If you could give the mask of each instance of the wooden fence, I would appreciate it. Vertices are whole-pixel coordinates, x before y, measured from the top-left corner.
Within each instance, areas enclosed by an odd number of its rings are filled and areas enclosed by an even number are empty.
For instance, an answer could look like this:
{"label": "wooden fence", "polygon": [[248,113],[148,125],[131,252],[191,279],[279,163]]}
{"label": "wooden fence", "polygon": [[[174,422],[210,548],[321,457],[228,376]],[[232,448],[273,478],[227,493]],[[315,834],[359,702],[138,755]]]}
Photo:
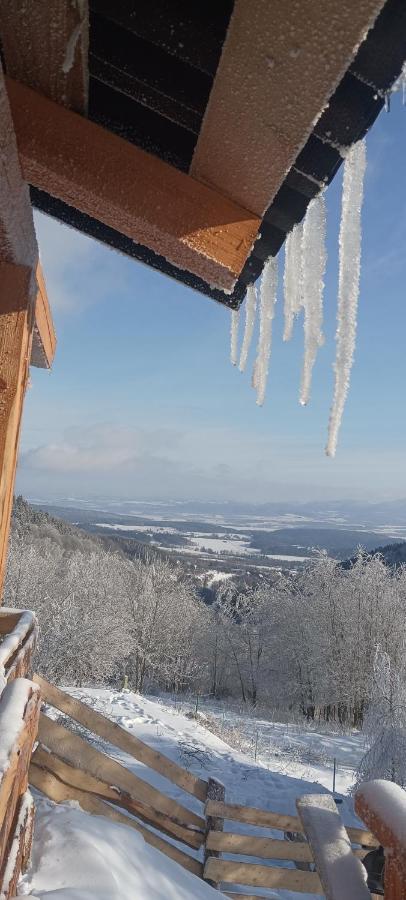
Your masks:
{"label": "wooden fence", "polygon": [[[303,826],[299,817],[226,803],[223,786],[213,778],[206,780],[197,777],[146,744],[84,703],[70,696],[38,676],[33,676],[44,701],[105,742],[120,749],[181,789],[181,800],[174,799],[88,741],[86,736],[43,714],[39,716],[38,745],[32,757],[29,776],[31,784],[57,802],[74,799],[88,812],[104,816],[133,828],[142,834],[146,841],[191,872],[217,887],[248,886],[254,891],[261,888],[276,888],[305,893],[324,894],[318,873],[312,870],[313,852],[303,833]],[[362,859],[368,849],[378,845],[371,832],[349,827],[345,837],[355,846],[354,856]],[[251,827],[251,834],[224,830],[225,821],[234,822]],[[252,827],[271,829],[269,837],[252,835]],[[287,832],[296,833],[296,841],[285,840]],[[239,900],[249,895],[238,894]]]}

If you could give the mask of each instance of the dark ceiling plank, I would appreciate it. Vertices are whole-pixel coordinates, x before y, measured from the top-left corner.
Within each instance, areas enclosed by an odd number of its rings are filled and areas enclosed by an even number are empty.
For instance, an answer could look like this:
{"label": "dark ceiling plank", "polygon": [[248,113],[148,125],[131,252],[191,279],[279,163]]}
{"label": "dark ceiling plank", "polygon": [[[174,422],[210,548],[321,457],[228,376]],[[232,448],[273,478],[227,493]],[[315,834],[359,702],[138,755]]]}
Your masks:
{"label": "dark ceiling plank", "polygon": [[254,215],[206,186],[86,119],[52,102],[26,87],[9,79],[7,85],[11,106],[20,160],[24,176],[29,183],[123,233],[134,241],[150,248],[178,267],[186,269],[214,286],[226,291],[233,289],[257,235],[260,220]]}
{"label": "dark ceiling plank", "polygon": [[90,19],[90,53],[114,66],[115,68],[145,84],[167,97],[182,104],[202,116],[206,106],[212,83],[212,79],[206,74],[187,64],[102,16],[92,13]]}
{"label": "dark ceiling plank", "polygon": [[[186,129],[196,136],[198,135],[202,118],[198,113],[175,101],[147,83],[138,79],[91,53],[89,53],[89,69],[90,77],[111,89],[125,95],[132,100],[158,114],[179,126]],[[110,95],[114,101],[114,95]]]}
{"label": "dark ceiling plank", "polygon": [[149,153],[153,154],[184,172],[188,171],[194,148],[196,137],[190,130],[180,126],[168,118],[121,92],[115,90],[97,79],[91,77],[89,87],[89,119],[115,134]]}
{"label": "dark ceiling plank", "polygon": [[378,91],[385,93],[391,86],[401,71],[405,58],[406,20],[406,3],[402,0],[387,0],[377,19],[374,28],[369,34],[367,39],[360,47],[350,70],[354,74],[359,76]]}
{"label": "dark ceiling plank", "polygon": [[216,71],[234,0],[210,0],[200,3],[189,0],[150,0],[137,0],[131,3],[126,0],[90,0],[91,10],[102,15],[175,57],[212,76]]}
{"label": "dark ceiling plank", "polygon": [[70,0],[17,0],[0,0],[0,33],[7,74],[29,86],[53,100],[83,114],[87,110],[88,78],[87,58],[88,54],[88,7],[87,0],[75,3]]}

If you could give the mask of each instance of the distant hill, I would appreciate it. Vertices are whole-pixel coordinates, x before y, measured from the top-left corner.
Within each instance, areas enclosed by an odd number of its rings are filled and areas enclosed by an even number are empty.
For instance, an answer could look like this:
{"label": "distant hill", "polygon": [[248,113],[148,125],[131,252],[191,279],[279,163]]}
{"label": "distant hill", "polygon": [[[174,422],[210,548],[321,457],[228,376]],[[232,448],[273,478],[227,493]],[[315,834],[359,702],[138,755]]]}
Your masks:
{"label": "distant hill", "polygon": [[[398,566],[406,564],[406,542],[404,541],[377,547],[370,551],[369,556],[380,555],[388,566],[396,568]],[[351,568],[355,561],[355,557],[353,556],[342,563],[344,568]]]}

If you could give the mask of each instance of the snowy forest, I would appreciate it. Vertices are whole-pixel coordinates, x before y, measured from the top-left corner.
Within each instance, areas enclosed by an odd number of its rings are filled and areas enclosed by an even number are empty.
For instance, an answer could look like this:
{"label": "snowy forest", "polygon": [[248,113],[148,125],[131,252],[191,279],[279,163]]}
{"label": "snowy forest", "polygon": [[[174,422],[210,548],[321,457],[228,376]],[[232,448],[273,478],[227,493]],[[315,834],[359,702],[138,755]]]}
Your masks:
{"label": "snowy forest", "polygon": [[299,574],[277,572],[239,590],[232,581],[221,582],[211,605],[202,599],[198,581],[167,560],[162,554],[150,550],[132,558],[104,542],[44,513],[33,511],[21,498],[16,502],[4,602],[9,606],[34,608],[41,626],[36,668],[53,682],[80,685],[105,683],[120,687],[126,674],[133,690],[185,692],[231,699],[272,711],[359,728],[373,703],[386,704],[377,667],[386,671],[392,697],[395,678],[398,693],[406,682],[404,643],[406,620],[406,566],[390,568],[379,555],[368,556],[362,551],[346,566],[323,553]]}

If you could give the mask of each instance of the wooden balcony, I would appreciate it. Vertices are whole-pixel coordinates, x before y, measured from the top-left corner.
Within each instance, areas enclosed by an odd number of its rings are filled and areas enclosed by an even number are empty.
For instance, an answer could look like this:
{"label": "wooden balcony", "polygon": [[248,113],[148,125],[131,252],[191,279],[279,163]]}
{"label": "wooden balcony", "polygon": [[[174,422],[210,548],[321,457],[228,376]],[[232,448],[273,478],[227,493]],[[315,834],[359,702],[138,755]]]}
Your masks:
{"label": "wooden balcony", "polygon": [[38,631],[37,621],[33,612],[25,610],[19,610],[2,608],[0,612],[0,693],[5,684],[18,677],[25,677],[31,673],[32,658],[35,649]]}

